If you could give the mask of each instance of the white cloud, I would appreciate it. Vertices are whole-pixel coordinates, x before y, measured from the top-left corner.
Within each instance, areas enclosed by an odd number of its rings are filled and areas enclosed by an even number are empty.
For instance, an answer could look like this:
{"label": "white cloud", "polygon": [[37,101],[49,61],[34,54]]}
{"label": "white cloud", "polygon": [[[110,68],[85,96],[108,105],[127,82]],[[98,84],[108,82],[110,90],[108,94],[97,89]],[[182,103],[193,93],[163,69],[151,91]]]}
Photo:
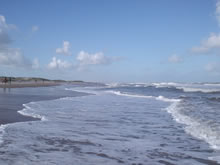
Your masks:
{"label": "white cloud", "polygon": [[218,23],[220,27],[220,0],[218,0],[216,4],[216,11],[215,12],[216,18],[218,22]]}
{"label": "white cloud", "polygon": [[209,72],[219,76],[220,74],[220,63],[218,62],[210,62],[212,63],[208,63],[205,67],[205,70]]}
{"label": "white cloud", "polygon": [[31,62],[26,58],[22,55],[21,50],[17,48],[11,48],[9,47],[12,41],[8,34],[8,31],[11,29],[15,28],[15,26],[6,23],[6,20],[4,16],[0,15],[0,65],[4,66],[17,67],[29,67],[31,66]]}
{"label": "white cloud", "polygon": [[8,32],[10,25],[7,24],[4,16],[0,15],[0,48],[4,46],[6,46],[11,43],[12,40],[10,38],[8,34]]}
{"label": "white cloud", "polygon": [[12,41],[8,34],[6,30],[2,29],[0,25],[0,47],[6,46],[12,42]]}
{"label": "white cloud", "polygon": [[56,51],[57,54],[70,55],[71,55],[71,53],[69,49],[70,49],[70,45],[69,41],[63,41],[63,47],[61,48],[57,48]]}
{"label": "white cloud", "polygon": [[213,63],[209,63],[205,66],[205,70],[211,72],[213,72],[219,69],[219,64],[215,62],[211,62]]}
{"label": "white cloud", "polygon": [[5,17],[1,15],[0,16],[0,27],[6,29],[7,29],[11,26],[7,24],[6,21]]}
{"label": "white cloud", "polygon": [[180,56],[173,54],[175,55],[170,56],[168,60],[170,63],[179,63],[183,62],[183,60]]}
{"label": "white cloud", "polygon": [[206,65],[205,68],[206,71],[210,71],[210,72],[214,70],[215,70],[216,66],[216,63],[210,63]]}
{"label": "white cloud", "polygon": [[36,58],[35,58],[32,63],[32,67],[33,69],[37,69],[40,68],[39,60]]}
{"label": "white cloud", "polygon": [[220,49],[220,34],[211,33],[209,37],[208,38],[208,39],[202,41],[200,45],[201,46],[197,46],[192,48],[192,52],[197,53],[207,53],[213,51],[215,49]]}
{"label": "white cloud", "polygon": [[16,29],[16,26],[12,24],[7,24],[6,21],[5,17],[2,15],[0,15],[0,28],[5,30]]}
{"label": "white cloud", "polygon": [[94,54],[90,54],[84,51],[80,51],[77,57],[77,61],[79,62],[78,69],[81,70],[85,69],[87,66],[96,65],[105,65],[110,64],[117,59],[119,58],[112,58],[105,56],[104,55],[102,52],[99,52]]}
{"label": "white cloud", "polygon": [[104,56],[105,55],[101,52],[96,53],[94,54],[90,54],[86,52],[82,51],[81,50],[77,57],[77,60],[80,61],[81,64],[84,65],[94,65],[101,64],[105,64],[110,62],[110,59],[108,57]]}
{"label": "white cloud", "polygon": [[47,67],[50,69],[65,69],[74,68],[79,70],[79,71],[83,70],[88,69],[89,66],[103,65],[107,65],[110,64],[115,61],[119,59],[119,58],[114,57],[112,58],[105,56],[104,55],[102,52],[99,52],[94,54],[90,54],[84,51],[80,51],[76,58],[77,62],[77,64],[69,63],[71,62],[60,60],[62,59],[58,59],[55,57],[53,57],[51,61],[48,65]]}
{"label": "white cloud", "polygon": [[39,30],[39,26],[35,25],[33,26],[32,27],[32,32],[35,32]]}
{"label": "white cloud", "polygon": [[23,68],[29,67],[31,66],[31,62],[22,55],[20,49],[12,48],[3,48],[5,49],[0,49],[0,65],[16,67],[25,67]]}
{"label": "white cloud", "polygon": [[[191,49],[193,53],[209,53],[217,49],[220,49],[220,34],[211,33],[209,37],[206,39],[201,41],[200,45],[198,46],[196,46]],[[215,15],[218,23],[220,27],[220,0],[217,0],[216,7]]]}
{"label": "white cloud", "polygon": [[53,57],[51,62],[48,64],[48,68],[51,69],[66,69],[72,67],[72,64],[66,61],[61,61],[63,60],[58,59],[55,57]]}
{"label": "white cloud", "polygon": [[[191,50],[193,53],[209,53],[217,49],[220,49],[220,34],[211,33],[209,37],[206,39],[201,41],[200,45],[198,46],[193,47]],[[220,27],[220,0],[217,0],[215,14],[217,21]]]}

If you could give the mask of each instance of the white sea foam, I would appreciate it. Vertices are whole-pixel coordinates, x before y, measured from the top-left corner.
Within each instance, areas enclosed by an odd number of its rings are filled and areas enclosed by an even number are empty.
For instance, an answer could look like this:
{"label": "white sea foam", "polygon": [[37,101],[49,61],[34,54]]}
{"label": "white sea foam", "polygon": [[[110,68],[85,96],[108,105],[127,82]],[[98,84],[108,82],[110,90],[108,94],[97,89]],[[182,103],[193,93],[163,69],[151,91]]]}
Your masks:
{"label": "white sea foam", "polygon": [[186,87],[176,87],[176,88],[184,91],[185,92],[198,92],[209,93],[216,92],[220,92],[220,89],[216,89],[206,88],[200,88]]}
{"label": "white sea foam", "polygon": [[182,83],[166,82],[162,82],[160,83],[116,83],[106,84],[107,86],[107,88],[122,87],[145,87],[154,86],[156,88],[168,88],[173,87],[177,89],[183,90],[185,92],[201,92],[205,93],[220,92],[220,88],[219,90],[220,84],[210,84],[208,83],[204,84],[186,83]]}
{"label": "white sea foam", "polygon": [[7,125],[0,125],[0,145],[3,141],[3,136],[5,132],[5,129]]}
{"label": "white sea foam", "polygon": [[151,85],[155,86],[155,88],[162,88],[171,87],[175,87],[183,84],[180,84],[172,82],[162,82],[160,83],[152,83]]}
{"label": "white sea foam", "polygon": [[119,91],[108,91],[106,92],[110,93],[121,96],[133,97],[140,98],[155,98],[152,96],[147,96],[141,95],[129,94],[123,93]]}
{"label": "white sea foam", "polygon": [[202,85],[209,86],[215,86],[219,87],[220,85],[219,83],[206,83]]}
{"label": "white sea foam", "polygon": [[104,85],[108,86],[105,88],[111,88],[124,87],[128,87],[134,84],[132,83],[111,83],[107,84]]}
{"label": "white sea foam", "polygon": [[179,99],[173,99],[167,98],[163,96],[157,96],[159,97],[153,96],[149,96],[141,95],[133,94],[123,93],[119,91],[108,91],[106,92],[121,96],[134,97],[139,98],[143,98],[152,99],[150,98],[154,99],[166,102],[177,102],[181,100]]}
{"label": "white sea foam", "polygon": [[220,163],[220,156],[211,156],[213,157],[208,157],[208,159],[213,161],[217,161],[217,163]]}
{"label": "white sea foam", "polygon": [[58,100],[73,100],[74,97],[61,97],[63,98],[59,98]]}
{"label": "white sea foam", "polygon": [[182,102],[175,102],[170,105],[170,106],[166,108],[167,112],[171,114],[174,120],[177,121],[177,122],[185,125],[185,131],[189,134],[199,139],[203,140],[209,144],[211,148],[215,149],[216,150],[220,150],[220,138],[219,140],[220,135],[219,131],[212,127],[207,123],[201,122],[182,113],[181,112],[180,103]]}
{"label": "white sea foam", "polygon": [[178,102],[182,100],[178,99],[175,99],[167,98],[163,96],[159,96],[154,98],[157,100],[160,100],[166,102]]}
{"label": "white sea foam", "polygon": [[[41,119],[42,121],[46,121],[47,120],[46,117],[41,115],[37,114],[36,113],[29,105],[28,107],[28,104],[24,104],[23,103],[24,108],[21,110],[17,112],[20,113],[22,115],[31,117]],[[34,104],[34,102],[30,102],[29,104],[33,104]]]}
{"label": "white sea foam", "polygon": [[98,87],[91,87],[90,89],[88,88],[84,88],[80,87],[82,88],[65,88],[65,90],[73,91],[82,93],[95,94],[96,95],[100,93],[100,92],[95,91],[94,89],[100,88]]}
{"label": "white sea foam", "polygon": [[108,88],[117,87],[119,86],[119,83],[109,83],[105,84]]}
{"label": "white sea foam", "polygon": [[220,92],[219,85],[220,87],[220,84],[194,84],[190,83],[186,84],[182,83],[183,84],[179,83],[169,82],[167,83],[164,82],[160,83],[152,83],[153,86],[155,86],[155,88],[164,88],[175,87],[176,89],[183,90],[185,92],[201,92],[205,93]]}
{"label": "white sea foam", "polygon": [[110,88],[125,87],[145,87],[152,86],[152,84],[150,83],[108,83],[110,84],[105,84],[107,87],[104,88]]}
{"label": "white sea foam", "polygon": [[128,84],[134,87],[145,87],[152,86],[152,84],[150,83],[144,83],[138,82],[140,83],[130,83]]}
{"label": "white sea foam", "polygon": [[[190,159],[184,159],[185,155],[192,155],[193,158],[201,153],[201,158],[203,153],[198,152],[188,151],[188,146],[185,147],[185,142],[199,147],[200,143],[196,144],[193,142],[184,140],[191,140],[182,131],[178,132],[182,143],[175,143],[171,140],[165,140],[164,136],[166,135],[167,139],[171,138],[176,139],[175,135],[169,132],[177,130],[169,127],[164,129],[160,126],[167,126],[174,123],[170,119],[169,115],[161,115],[159,108],[165,107],[163,103],[155,100],[165,101],[171,103],[167,111],[172,114],[175,120],[186,125],[186,127],[192,126],[184,123],[191,122],[195,122],[190,118],[182,115],[178,109],[178,105],[182,102],[178,99],[172,99],[161,96],[147,96],[135,94],[125,93],[118,91],[110,91],[111,94],[105,94],[101,96],[95,95],[89,95],[81,97],[67,97],[59,99],[25,104],[22,113],[26,108],[26,113],[38,116],[46,116],[49,120],[46,122],[33,122],[31,125],[26,122],[22,123],[10,124],[5,134],[11,145],[5,145],[1,148],[0,152],[7,151],[0,160],[0,164],[19,164],[38,164],[44,162],[48,164],[70,164],[73,162],[80,164],[104,164],[126,164],[133,163],[135,164],[147,162],[150,164],[156,164],[161,158],[160,152],[168,155],[164,160],[174,159],[173,165],[177,162],[180,164],[196,164]],[[134,98],[118,97],[113,94],[130,97],[142,98],[144,99],[135,99],[135,104],[130,101]],[[161,148],[160,143],[162,140],[168,147]],[[141,156],[144,155],[152,156],[153,159]],[[79,156],[78,153],[79,149],[83,151]],[[134,155],[132,161],[130,155]],[[124,163],[117,161],[122,159]],[[148,101],[145,99],[154,99]],[[195,126],[198,122],[193,123]],[[0,128],[0,136],[1,134],[1,126]],[[148,151],[145,146],[148,146]],[[74,153],[76,156],[72,156]]]}

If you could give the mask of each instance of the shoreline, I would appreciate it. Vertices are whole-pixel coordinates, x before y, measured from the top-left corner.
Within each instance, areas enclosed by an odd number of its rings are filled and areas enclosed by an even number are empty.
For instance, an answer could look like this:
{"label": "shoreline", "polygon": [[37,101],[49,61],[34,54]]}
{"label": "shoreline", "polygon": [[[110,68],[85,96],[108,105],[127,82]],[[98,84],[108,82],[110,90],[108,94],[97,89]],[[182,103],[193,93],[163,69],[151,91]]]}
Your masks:
{"label": "shoreline", "polygon": [[63,83],[51,82],[14,82],[10,83],[0,83],[0,88],[20,88],[35,87],[44,87],[57,86],[62,84]]}
{"label": "shoreline", "polygon": [[[11,84],[8,89],[6,86],[1,86],[2,84],[0,86],[0,98],[0,125],[8,124],[12,123],[21,122],[32,121],[36,121],[40,120],[40,119],[29,116],[25,116],[17,112],[23,110],[25,107],[22,105],[31,102],[45,101],[57,99],[64,97],[71,97],[82,96],[86,94],[84,93],[75,92],[71,91],[67,91],[60,88],[53,88],[53,86],[61,85],[61,83],[46,83],[40,84],[42,83],[35,84],[25,83],[27,84],[22,83],[20,84]],[[38,87],[40,88],[35,88]]]}

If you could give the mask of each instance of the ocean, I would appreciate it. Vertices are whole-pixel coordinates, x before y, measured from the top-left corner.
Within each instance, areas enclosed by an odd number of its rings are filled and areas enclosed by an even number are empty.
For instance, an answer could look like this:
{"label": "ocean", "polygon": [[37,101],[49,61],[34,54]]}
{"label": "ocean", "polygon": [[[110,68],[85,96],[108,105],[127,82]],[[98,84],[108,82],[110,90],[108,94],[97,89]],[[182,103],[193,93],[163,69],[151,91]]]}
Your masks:
{"label": "ocean", "polygon": [[[48,90],[60,91],[78,93],[74,97],[68,96],[46,101],[44,100],[23,104],[23,108],[18,111],[21,115],[34,117],[39,120],[12,123],[0,125],[0,164],[33,165],[37,164],[46,165],[103,165],[115,165],[119,164],[132,165],[157,165],[161,164],[170,165],[209,164],[214,165],[220,163],[220,84],[216,83],[112,83],[114,84],[92,85],[65,85],[57,87],[47,87]],[[88,93],[83,95],[79,93]]]}

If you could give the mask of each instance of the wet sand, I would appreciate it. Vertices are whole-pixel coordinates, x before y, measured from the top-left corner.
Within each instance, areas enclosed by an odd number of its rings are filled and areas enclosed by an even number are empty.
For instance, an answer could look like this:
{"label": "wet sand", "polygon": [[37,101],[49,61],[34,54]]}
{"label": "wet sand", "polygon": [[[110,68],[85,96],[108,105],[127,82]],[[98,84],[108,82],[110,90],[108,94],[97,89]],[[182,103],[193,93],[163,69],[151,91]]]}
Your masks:
{"label": "wet sand", "polygon": [[[23,104],[31,102],[41,101],[48,100],[57,99],[63,97],[70,97],[84,95],[86,94],[84,94],[76,92],[62,90],[58,87],[53,86],[51,87],[45,87],[36,86],[40,88],[15,88],[17,87],[14,83],[11,88],[0,88],[0,125],[3,124],[18,122],[21,122],[33,120],[38,120],[38,119],[21,115],[17,111],[24,109]],[[24,86],[27,87],[31,87],[29,86]]]}
{"label": "wet sand", "polygon": [[1,81],[0,86],[0,88],[17,88],[32,87],[42,87],[55,86],[60,85],[60,83],[54,82],[53,81],[49,82],[39,82],[30,81],[26,82],[19,82],[3,83]]}

